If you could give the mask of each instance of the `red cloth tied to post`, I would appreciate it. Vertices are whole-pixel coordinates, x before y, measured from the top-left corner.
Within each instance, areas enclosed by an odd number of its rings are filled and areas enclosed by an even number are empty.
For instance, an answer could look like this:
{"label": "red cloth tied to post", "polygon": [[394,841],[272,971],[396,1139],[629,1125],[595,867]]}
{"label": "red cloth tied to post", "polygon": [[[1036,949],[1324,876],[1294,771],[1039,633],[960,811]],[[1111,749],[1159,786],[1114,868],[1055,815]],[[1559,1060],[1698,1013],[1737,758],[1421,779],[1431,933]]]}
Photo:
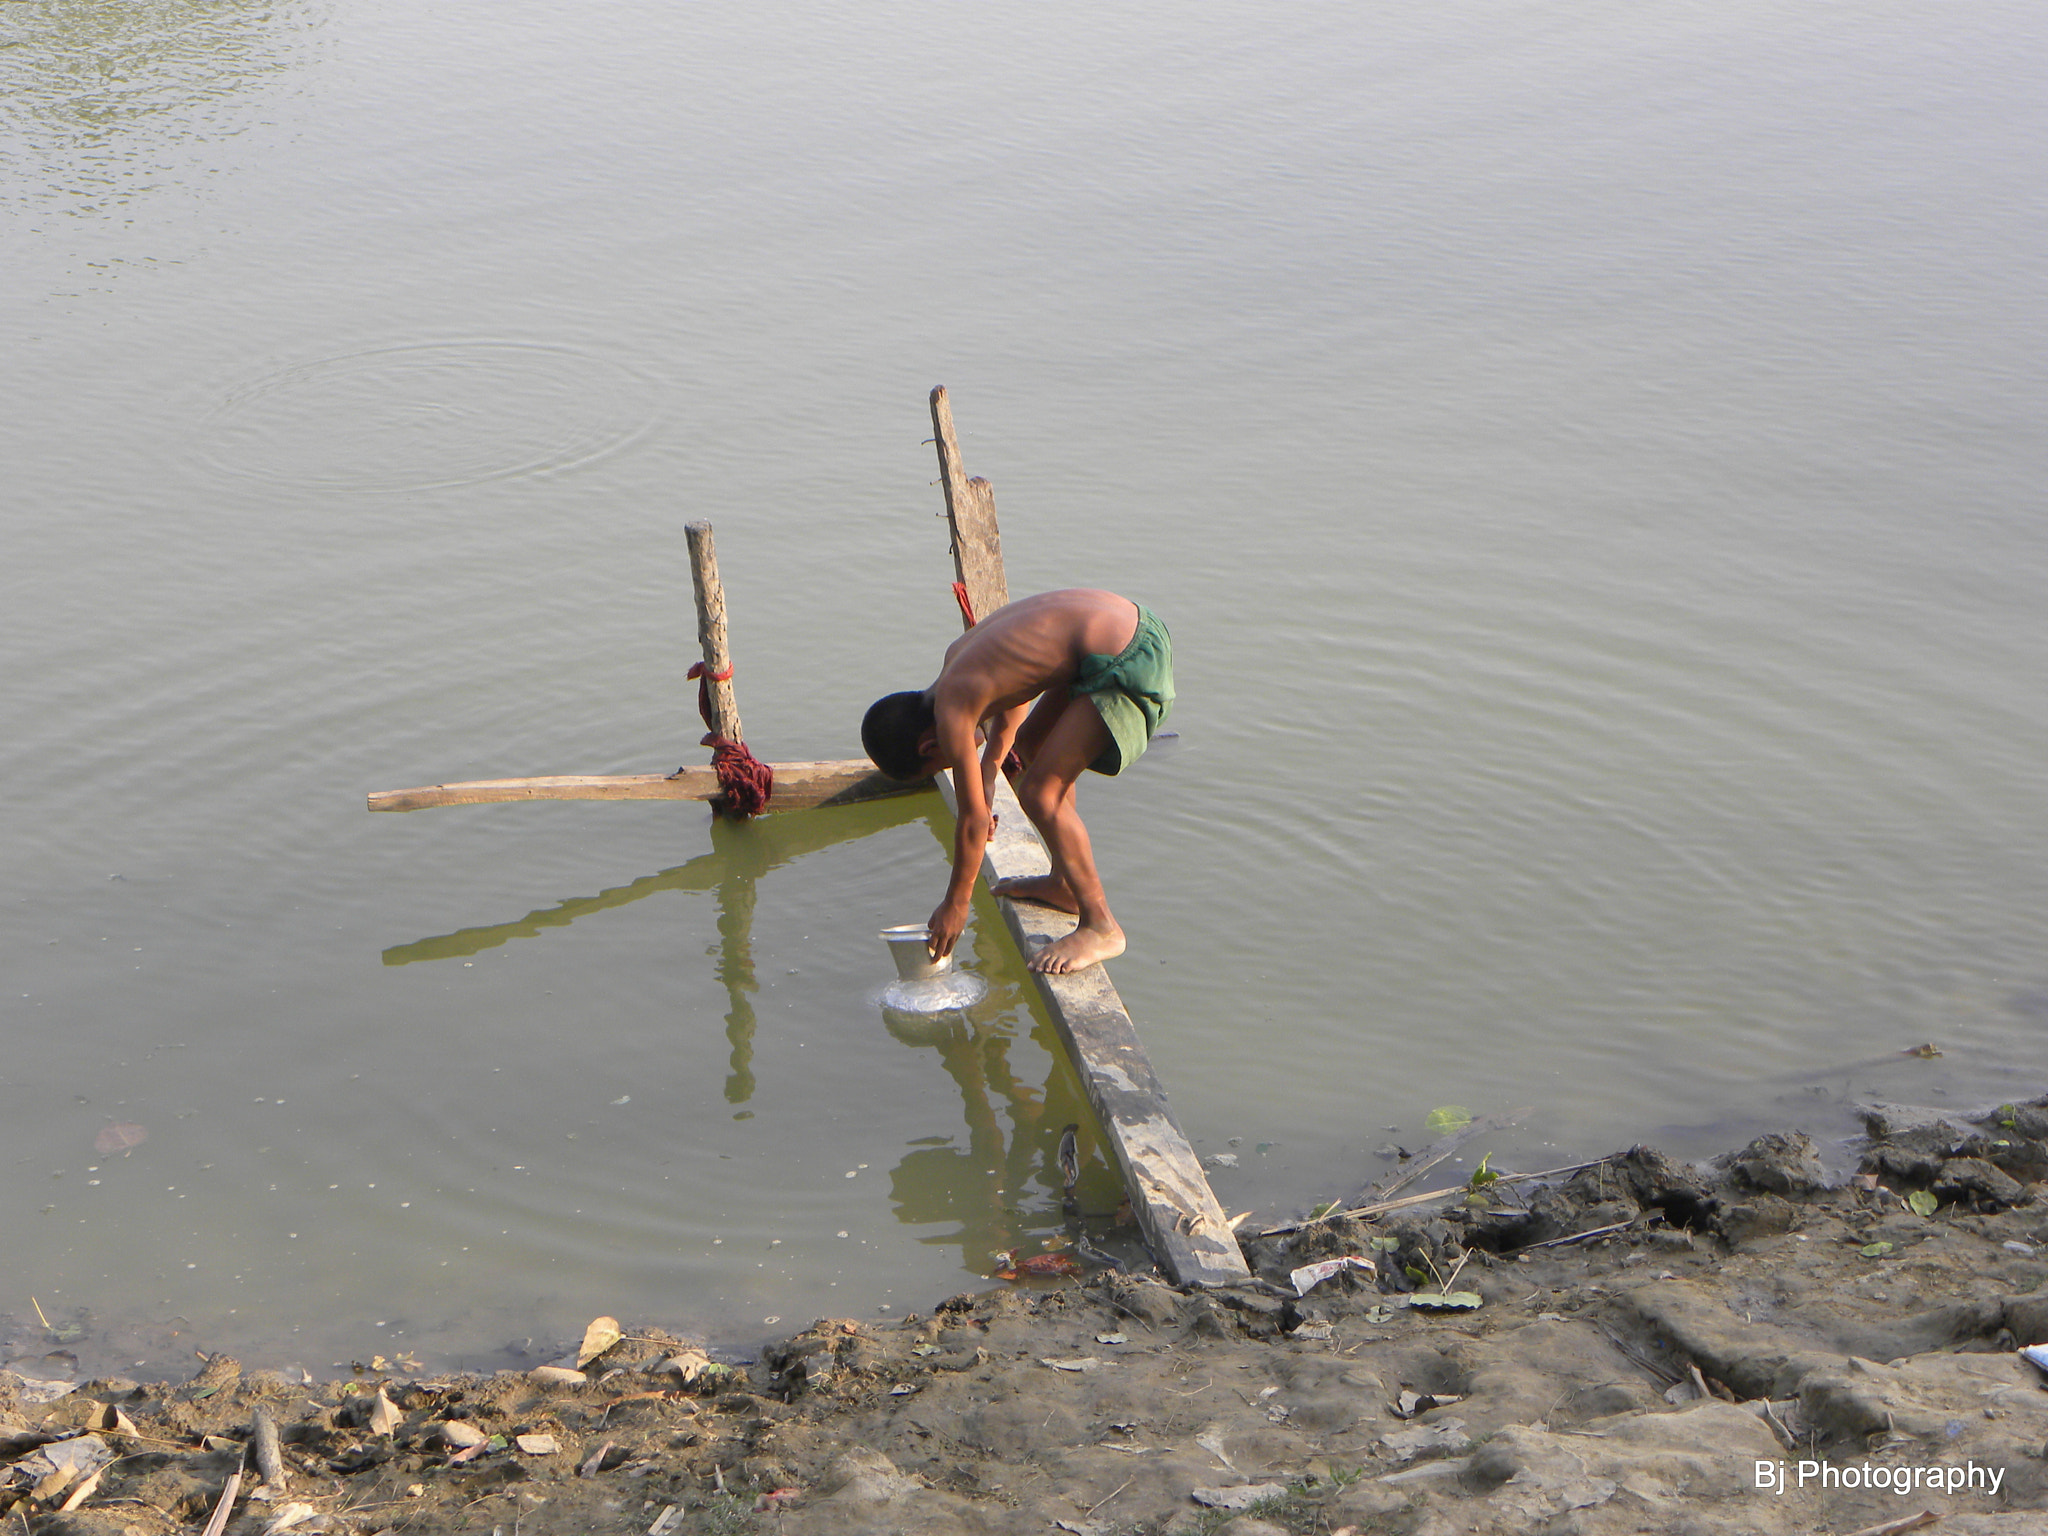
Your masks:
{"label": "red cloth tied to post", "polygon": [[728,681],[733,674],[730,664],[722,673],[712,673],[701,660],[690,667],[686,677],[699,681],[699,712],[708,730],[701,743],[713,749],[712,767],[717,776],[727,811],[738,816],[760,815],[767,807],[773,788],[773,767],[755,758],[745,743],[717,733],[712,716],[709,685],[713,681]]}

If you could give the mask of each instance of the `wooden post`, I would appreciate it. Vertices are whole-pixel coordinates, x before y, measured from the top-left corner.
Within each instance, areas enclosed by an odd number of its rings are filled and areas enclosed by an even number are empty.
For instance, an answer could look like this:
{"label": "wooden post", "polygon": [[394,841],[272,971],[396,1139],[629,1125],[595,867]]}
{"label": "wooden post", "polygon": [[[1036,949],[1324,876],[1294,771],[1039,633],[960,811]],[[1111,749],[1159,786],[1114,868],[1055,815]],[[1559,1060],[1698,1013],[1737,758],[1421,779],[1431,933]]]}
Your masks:
{"label": "wooden post", "polygon": [[930,403],[947,509],[957,579],[965,588],[977,620],[1010,602],[991,485],[986,479],[966,477],[962,465],[946,390],[942,386],[932,389]]}
{"label": "wooden post", "polygon": [[716,561],[712,524],[701,520],[685,525],[691,561],[699,639],[708,687],[712,732],[737,743],[744,738],[731,679],[719,677],[731,671],[725,601]]}

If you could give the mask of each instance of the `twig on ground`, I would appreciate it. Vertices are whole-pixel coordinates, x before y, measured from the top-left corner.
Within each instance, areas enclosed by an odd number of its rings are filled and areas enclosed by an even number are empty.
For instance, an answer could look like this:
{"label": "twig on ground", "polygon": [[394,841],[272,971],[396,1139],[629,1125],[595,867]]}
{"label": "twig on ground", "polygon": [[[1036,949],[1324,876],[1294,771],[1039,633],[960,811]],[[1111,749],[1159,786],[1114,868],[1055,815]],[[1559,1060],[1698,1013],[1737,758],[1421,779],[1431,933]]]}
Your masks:
{"label": "twig on ground", "polygon": [[1427,1147],[1396,1175],[1367,1186],[1352,1198],[1351,1205],[1362,1206],[1371,1201],[1384,1201],[1414,1182],[1469,1141],[1489,1131],[1511,1127],[1532,1111],[1526,1107],[1498,1114],[1481,1116],[1459,1131]]}
{"label": "twig on ground", "polygon": [[221,1536],[231,1514],[244,1475],[245,1461],[227,1480],[221,1497],[204,1532],[204,1536]]}
{"label": "twig on ground", "polygon": [[1848,1536],[1899,1536],[1903,1533],[1919,1529],[1937,1522],[1941,1517],[1933,1510],[1924,1510],[1917,1515],[1864,1528]]}
{"label": "twig on ground", "polygon": [[[1259,1231],[1255,1236],[1268,1237],[1292,1233],[1318,1221],[1341,1217],[1361,1219],[1470,1193],[1468,1185],[1460,1184],[1446,1188],[1345,1209],[1328,1211],[1319,1216],[1282,1224]],[[1501,1174],[1487,1186],[1510,1185],[1556,1176],[1567,1176],[1593,1168],[1604,1168],[1610,1160],[1603,1158],[1586,1162],[1524,1173]]]}
{"label": "twig on ground", "polygon": [[1133,1479],[1126,1479],[1124,1483],[1103,1499],[1088,1509],[1083,1516],[1084,1519],[1091,1517],[1101,1508],[1119,1495],[1130,1486]]}
{"label": "twig on ground", "polygon": [[1679,1374],[1644,1355],[1611,1330],[1602,1326],[1601,1331],[1621,1354],[1639,1367],[1668,1385],[1677,1382],[1680,1378]]}
{"label": "twig on ground", "polygon": [[1771,1403],[1765,1398],[1762,1402],[1762,1416],[1781,1439],[1788,1450],[1797,1450],[1797,1443],[1790,1431],[1773,1413]]}
{"label": "twig on ground", "polygon": [[1534,1243],[1524,1245],[1518,1252],[1525,1252],[1574,1244],[1617,1233],[1664,1219],[1661,1214],[1652,1212],[1630,1220]]}

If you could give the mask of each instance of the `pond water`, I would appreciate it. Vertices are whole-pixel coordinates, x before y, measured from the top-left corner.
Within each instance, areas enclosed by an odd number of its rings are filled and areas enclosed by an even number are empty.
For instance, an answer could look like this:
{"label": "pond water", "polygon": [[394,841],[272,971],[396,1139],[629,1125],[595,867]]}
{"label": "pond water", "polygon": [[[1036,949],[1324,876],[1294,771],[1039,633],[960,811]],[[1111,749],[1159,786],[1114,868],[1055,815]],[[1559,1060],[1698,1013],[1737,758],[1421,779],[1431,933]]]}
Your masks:
{"label": "pond water", "polygon": [[180,1375],[197,1347],[324,1369],[375,1350],[481,1365],[547,1350],[601,1312],[698,1331],[732,1348],[820,1316],[923,1308],[1061,1229],[1057,1136],[1081,1121],[1086,1211],[1117,1199],[1075,1082],[985,901],[962,956],[988,996],[939,1022],[885,1014],[883,926],[922,919],[942,892],[949,822],[931,796],[725,826],[690,804],[531,804],[369,816],[365,792],[469,777],[659,771],[699,760],[685,521],[715,523],[749,741],[773,759],[850,757],[868,700],[930,679],[957,624],[925,394],[949,386],[968,470],[995,483],[1013,592],[1102,584],[1153,606],[1177,638],[1177,736],[1081,800],[1130,950],[1112,972],[1226,1207],[1280,1217],[1373,1179],[1437,1106],[1529,1111],[1493,1164],[1537,1167],[1644,1139],[1698,1157],[1784,1124],[1839,1139],[1858,1094],[1969,1106],[2048,1088],[2048,625],[2048,199],[2048,21],[2020,4],[1820,11],[1750,3],[1345,7],[494,5],[488,17],[385,0],[20,0],[0,16],[6,589],[0,1209],[9,1349],[40,1347],[30,1302],[101,1363]]}

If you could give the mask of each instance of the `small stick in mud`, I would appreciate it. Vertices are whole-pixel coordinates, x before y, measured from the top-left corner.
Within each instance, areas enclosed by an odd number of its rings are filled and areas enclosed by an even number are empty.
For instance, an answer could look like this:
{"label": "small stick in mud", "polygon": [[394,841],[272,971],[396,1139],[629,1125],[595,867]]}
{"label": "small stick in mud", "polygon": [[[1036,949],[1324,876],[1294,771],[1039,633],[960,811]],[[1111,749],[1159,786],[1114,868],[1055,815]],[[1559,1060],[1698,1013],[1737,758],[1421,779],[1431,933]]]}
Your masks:
{"label": "small stick in mud", "polygon": [[252,1423],[252,1441],[256,1462],[263,1485],[280,1492],[286,1487],[288,1475],[283,1467],[278,1430],[273,1419],[266,1410],[259,1408],[254,1412]]}
{"label": "small stick in mud", "polygon": [[1851,1536],[1899,1536],[1937,1522],[1941,1518],[1935,1511],[1924,1510],[1917,1515],[1868,1527],[1848,1535]]}
{"label": "small stick in mud", "polygon": [[244,1474],[245,1462],[228,1478],[219,1501],[204,1532],[204,1536],[221,1536],[231,1514]]}

